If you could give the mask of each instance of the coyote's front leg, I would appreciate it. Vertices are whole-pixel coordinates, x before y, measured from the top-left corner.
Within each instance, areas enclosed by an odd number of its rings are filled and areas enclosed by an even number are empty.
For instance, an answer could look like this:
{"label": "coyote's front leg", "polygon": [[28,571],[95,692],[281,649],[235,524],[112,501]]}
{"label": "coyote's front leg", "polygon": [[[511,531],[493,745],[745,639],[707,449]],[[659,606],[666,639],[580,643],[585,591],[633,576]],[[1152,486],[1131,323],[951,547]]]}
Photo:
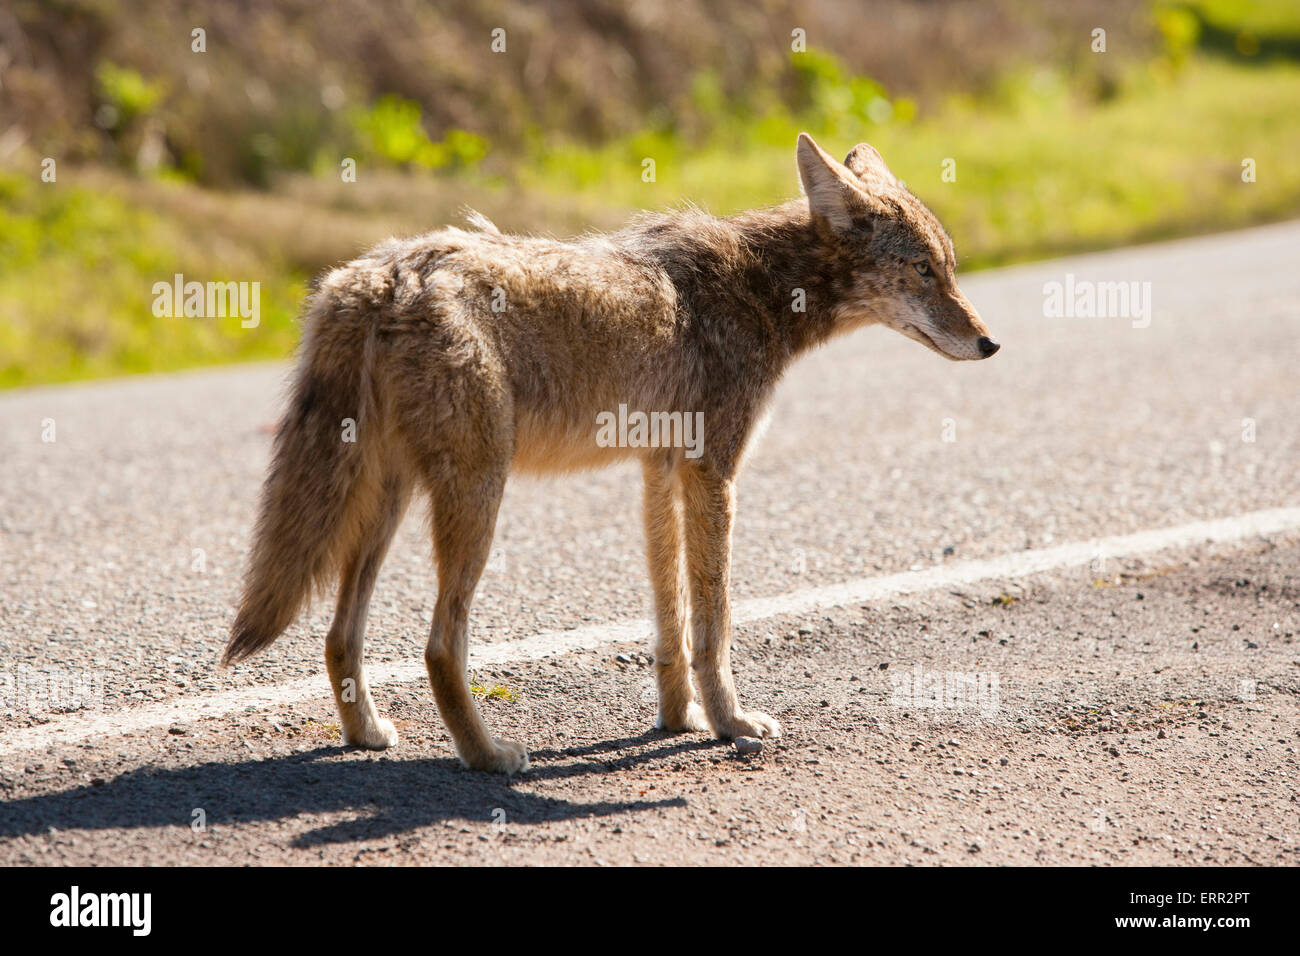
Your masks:
{"label": "coyote's front leg", "polygon": [[655,659],[659,698],[657,728],[674,732],[708,730],[708,724],[703,710],[695,699],[690,680],[689,640],[686,587],[684,578],[681,506],[673,460],[669,454],[645,459],[643,466],[645,484],[644,511],[647,557],[653,590],[657,624]]}
{"label": "coyote's front leg", "polygon": [[730,579],[731,537],[735,500],[733,479],[717,473],[705,465],[685,464],[679,471],[683,492],[687,564],[692,608],[692,667],[710,725],[720,738],[780,736],[779,722],[762,713],[740,711],[732,675],[730,653]]}

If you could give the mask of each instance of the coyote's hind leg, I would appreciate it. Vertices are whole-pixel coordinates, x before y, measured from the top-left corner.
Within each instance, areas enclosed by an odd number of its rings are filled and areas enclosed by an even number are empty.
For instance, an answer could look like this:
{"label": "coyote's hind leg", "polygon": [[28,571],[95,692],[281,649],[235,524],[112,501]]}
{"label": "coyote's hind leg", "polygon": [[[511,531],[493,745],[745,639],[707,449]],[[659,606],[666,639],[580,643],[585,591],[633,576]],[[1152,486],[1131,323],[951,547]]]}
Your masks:
{"label": "coyote's hind leg", "polygon": [[384,483],[375,513],[363,526],[353,552],[344,560],[335,617],[326,639],[326,663],[340,716],[344,744],[375,749],[391,747],[397,743],[398,736],[391,722],[379,716],[369,691],[363,664],[364,642],[368,606],[378,572],[409,501],[410,488],[402,479],[391,475]]}
{"label": "coyote's hind leg", "polygon": [[461,760],[470,768],[510,774],[528,769],[527,749],[519,743],[492,738],[474,703],[467,679],[468,615],[476,587],[489,555],[497,513],[510,463],[503,459],[498,467],[486,467],[432,479],[434,538],[438,576],[438,593],[432,629],[426,651],[428,673],[437,704]]}

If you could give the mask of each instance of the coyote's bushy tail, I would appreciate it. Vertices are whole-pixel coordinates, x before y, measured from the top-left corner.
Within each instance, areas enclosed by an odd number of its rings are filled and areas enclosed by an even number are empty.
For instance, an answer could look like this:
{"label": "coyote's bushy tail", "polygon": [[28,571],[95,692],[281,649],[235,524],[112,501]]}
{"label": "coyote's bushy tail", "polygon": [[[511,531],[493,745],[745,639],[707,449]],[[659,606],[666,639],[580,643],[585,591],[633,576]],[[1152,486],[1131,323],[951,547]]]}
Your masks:
{"label": "coyote's bushy tail", "polygon": [[372,504],[376,453],[373,431],[378,410],[372,375],[375,345],[373,323],[352,309],[338,307],[332,293],[318,290],[304,315],[304,337],[289,404],[276,432],[269,471],[264,484],[243,595],[223,658],[225,665],[244,659],[270,645],[295,618],[314,592],[326,588],[353,544]]}

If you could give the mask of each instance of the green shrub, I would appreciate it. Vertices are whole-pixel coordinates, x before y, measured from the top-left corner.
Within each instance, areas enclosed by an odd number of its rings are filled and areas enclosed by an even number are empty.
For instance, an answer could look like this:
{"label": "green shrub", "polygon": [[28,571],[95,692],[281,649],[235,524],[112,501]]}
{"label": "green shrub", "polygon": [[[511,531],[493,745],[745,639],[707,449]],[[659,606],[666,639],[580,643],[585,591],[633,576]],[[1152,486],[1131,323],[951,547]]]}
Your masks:
{"label": "green shrub", "polygon": [[430,169],[473,167],[487,154],[487,141],[481,137],[463,130],[453,129],[439,142],[431,141],[423,128],[421,108],[418,103],[393,95],[385,95],[368,109],[356,111],[354,123],[363,143],[374,157],[398,166],[414,166]]}
{"label": "green shrub", "polygon": [[100,62],[95,72],[99,98],[113,111],[108,118],[112,120],[111,128],[122,128],[128,126],[136,119],[153,112],[161,102],[166,92],[165,81],[148,81],[137,71],[128,67],[119,67],[108,61]]}

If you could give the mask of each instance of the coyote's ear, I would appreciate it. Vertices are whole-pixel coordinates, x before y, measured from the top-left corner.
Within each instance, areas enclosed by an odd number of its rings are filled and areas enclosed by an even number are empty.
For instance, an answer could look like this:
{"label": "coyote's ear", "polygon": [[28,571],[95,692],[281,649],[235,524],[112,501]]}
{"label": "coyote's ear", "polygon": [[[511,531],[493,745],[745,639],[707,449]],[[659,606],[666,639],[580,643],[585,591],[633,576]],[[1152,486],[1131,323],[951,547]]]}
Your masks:
{"label": "coyote's ear", "polygon": [[812,213],[825,219],[836,229],[847,230],[852,224],[852,210],[857,189],[848,171],[820,148],[807,133],[800,133],[797,146],[797,162],[801,180]]}
{"label": "coyote's ear", "polygon": [[843,164],[860,179],[867,182],[878,180],[890,185],[897,185],[897,180],[886,164],[881,155],[875,148],[866,143],[859,143],[850,151]]}

